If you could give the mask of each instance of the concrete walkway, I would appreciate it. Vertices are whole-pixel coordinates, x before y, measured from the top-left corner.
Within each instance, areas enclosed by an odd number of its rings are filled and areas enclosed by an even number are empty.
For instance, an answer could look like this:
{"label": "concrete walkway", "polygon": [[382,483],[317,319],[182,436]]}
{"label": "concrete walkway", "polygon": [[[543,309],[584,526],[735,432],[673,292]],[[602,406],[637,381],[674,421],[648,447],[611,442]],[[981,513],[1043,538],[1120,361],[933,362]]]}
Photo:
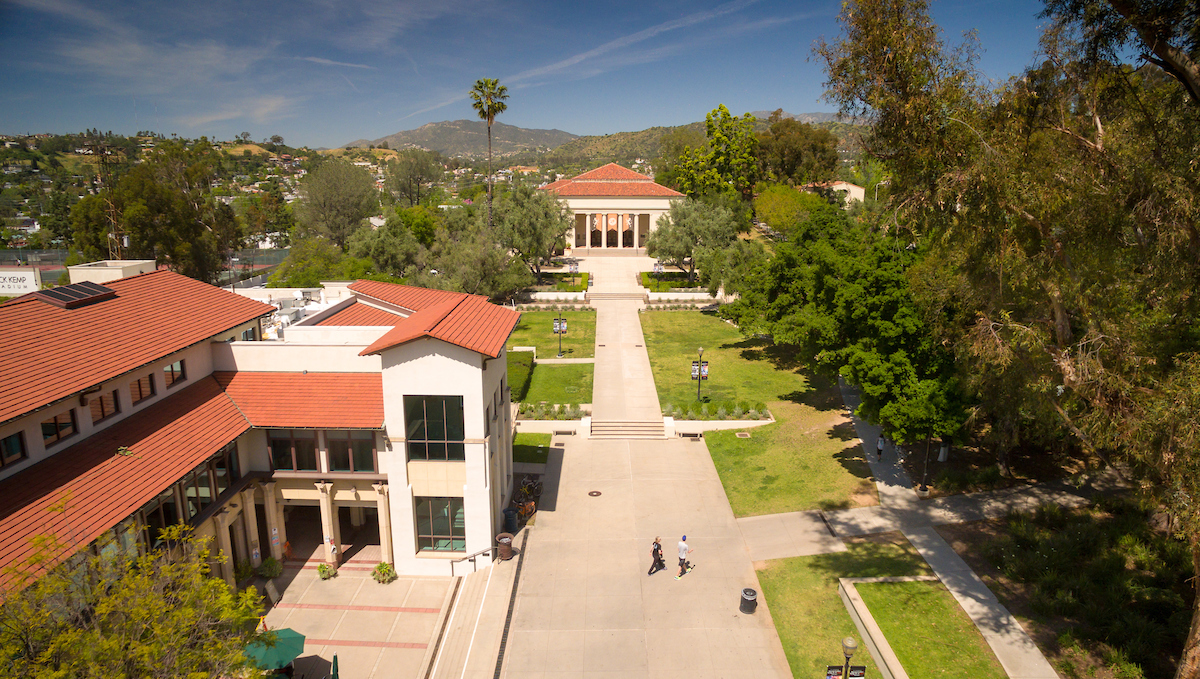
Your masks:
{"label": "concrete walkway", "polygon": [[[597,309],[595,363],[592,418],[601,421],[661,421],[662,415],[639,318],[639,311],[645,305],[637,300],[593,300],[592,305]],[[654,260],[646,257],[604,257],[585,260],[582,268],[597,277],[593,292],[636,292],[641,290],[638,280],[639,271],[650,271]]]}

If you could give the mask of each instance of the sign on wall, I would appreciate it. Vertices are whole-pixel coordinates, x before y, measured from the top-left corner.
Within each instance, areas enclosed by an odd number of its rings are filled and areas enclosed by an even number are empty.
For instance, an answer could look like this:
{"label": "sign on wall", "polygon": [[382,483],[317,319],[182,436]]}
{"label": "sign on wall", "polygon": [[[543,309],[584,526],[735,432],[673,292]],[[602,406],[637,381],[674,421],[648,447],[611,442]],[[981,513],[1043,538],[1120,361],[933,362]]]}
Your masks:
{"label": "sign on wall", "polygon": [[41,281],[39,269],[33,268],[26,268],[10,268],[0,269],[0,296],[16,296],[41,290]]}

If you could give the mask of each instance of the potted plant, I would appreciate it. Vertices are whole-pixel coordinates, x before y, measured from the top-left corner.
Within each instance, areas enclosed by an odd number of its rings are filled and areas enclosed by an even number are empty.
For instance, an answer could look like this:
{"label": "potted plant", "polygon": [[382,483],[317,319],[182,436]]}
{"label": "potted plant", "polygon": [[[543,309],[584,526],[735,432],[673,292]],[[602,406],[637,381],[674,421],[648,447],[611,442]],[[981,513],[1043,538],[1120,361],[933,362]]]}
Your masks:
{"label": "potted plant", "polygon": [[318,574],[322,580],[327,580],[337,576],[337,570],[336,566],[330,564],[322,563],[317,567]]}
{"label": "potted plant", "polygon": [[372,577],[378,582],[382,584],[387,584],[392,582],[398,578],[397,574],[392,565],[386,562],[381,562],[372,570]]}

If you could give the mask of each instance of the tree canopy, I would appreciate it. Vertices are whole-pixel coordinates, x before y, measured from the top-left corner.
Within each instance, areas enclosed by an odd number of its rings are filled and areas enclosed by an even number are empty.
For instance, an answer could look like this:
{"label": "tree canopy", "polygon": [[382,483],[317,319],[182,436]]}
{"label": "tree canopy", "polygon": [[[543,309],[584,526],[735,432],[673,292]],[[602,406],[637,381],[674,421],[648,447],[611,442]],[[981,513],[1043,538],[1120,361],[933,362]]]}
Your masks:
{"label": "tree canopy", "polygon": [[687,271],[689,280],[694,280],[697,262],[706,250],[725,248],[737,237],[737,225],[731,212],[727,209],[704,202],[688,199],[671,201],[669,213],[659,218],[656,229],[651,233],[646,243],[647,255],[660,259]]}
{"label": "tree canopy", "polygon": [[377,211],[379,198],[374,179],[366,170],[342,160],[331,160],[323,163],[306,177],[300,186],[301,199],[298,203],[299,230],[301,237],[324,236],[331,239],[338,247],[344,248],[350,234],[360,227],[363,220]]}
{"label": "tree canopy", "polygon": [[540,281],[542,264],[552,258],[555,251],[565,245],[565,237],[574,225],[573,216],[568,207],[554,195],[525,185],[518,185],[502,199],[498,207],[496,223],[502,244],[515,252],[530,270],[536,281]]}
{"label": "tree canopy", "polygon": [[829,130],[802,123],[794,119],[782,117],[782,108],[770,115],[768,130],[757,135],[757,153],[761,176],[774,181],[795,185],[827,181],[835,176],[838,163],[837,140]]}

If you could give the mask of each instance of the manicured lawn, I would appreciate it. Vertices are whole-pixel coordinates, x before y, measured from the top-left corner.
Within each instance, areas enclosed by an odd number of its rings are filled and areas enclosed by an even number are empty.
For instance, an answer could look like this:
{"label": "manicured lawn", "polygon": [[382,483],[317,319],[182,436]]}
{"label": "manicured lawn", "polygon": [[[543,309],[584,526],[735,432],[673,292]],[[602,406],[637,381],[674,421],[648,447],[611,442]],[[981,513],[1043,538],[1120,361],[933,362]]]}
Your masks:
{"label": "manicured lawn", "polygon": [[732,400],[765,403],[777,421],[773,424],[746,429],[751,438],[737,439],[735,430],[705,433],[707,444],[736,517],[813,509],[828,509],[877,504],[873,481],[850,422],[843,410],[836,384],[810,378],[784,347],[773,346],[764,340],[743,338],[735,327],[713,316],[697,311],[653,311],[640,316],[661,405],[695,404],[695,382],[690,379],[690,366],[699,345],[705,347],[704,358],[710,361],[710,379],[701,386],[702,395],[714,402]]}
{"label": "manicured lawn", "polygon": [[524,400],[527,403],[546,402],[552,404],[572,404],[591,403],[594,368],[593,364],[539,364],[534,366],[529,389]]}
{"label": "manicured lawn", "polygon": [[515,435],[513,443],[513,462],[543,464],[547,462],[551,438],[551,434],[545,433],[527,433],[523,432]]}
{"label": "manicured lawn", "polygon": [[976,627],[941,582],[900,582],[896,583],[863,583],[855,586],[907,673],[912,677],[961,677],[1005,679],[1007,675]]}
{"label": "manicured lawn", "polygon": [[[547,311],[522,312],[520,321],[508,341],[507,346],[535,346],[538,359],[556,358],[558,351],[558,336],[553,333],[553,320],[559,316],[559,312]],[[562,337],[562,347],[565,358],[594,358],[596,313],[580,311],[565,311],[560,314],[568,323],[568,333]]]}
{"label": "manicured lawn", "polygon": [[542,273],[543,284],[535,286],[534,290],[545,292],[585,292],[587,288],[589,273],[583,272],[578,274],[562,273]]}
{"label": "manicured lawn", "polygon": [[665,272],[661,274],[655,274],[651,272],[641,272],[641,284],[652,292],[666,292],[673,289],[694,288],[700,288],[699,280],[688,281],[686,272]]}
{"label": "manicured lawn", "polygon": [[852,635],[859,643],[859,651],[854,657],[854,664],[867,666],[867,677],[881,677],[837,591],[837,578],[844,577],[899,576],[931,574],[925,562],[899,533],[847,540],[847,552],[769,561],[758,574],[761,587],[795,679],[811,679],[825,676],[825,665],[842,663],[841,638]]}

